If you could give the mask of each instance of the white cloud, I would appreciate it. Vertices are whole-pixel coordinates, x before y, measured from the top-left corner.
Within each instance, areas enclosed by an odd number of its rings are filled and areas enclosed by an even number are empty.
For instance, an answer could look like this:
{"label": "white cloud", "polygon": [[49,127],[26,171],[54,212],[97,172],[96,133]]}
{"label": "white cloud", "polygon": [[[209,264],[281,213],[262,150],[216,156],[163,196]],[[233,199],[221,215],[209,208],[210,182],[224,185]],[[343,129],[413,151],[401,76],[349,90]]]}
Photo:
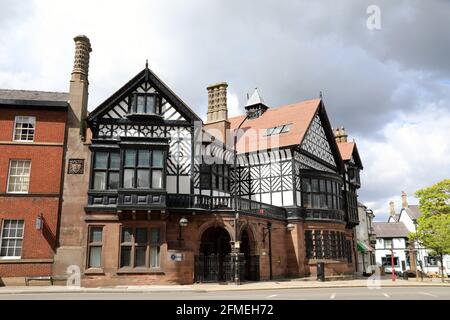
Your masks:
{"label": "white cloud", "polygon": [[[368,34],[364,1],[333,4],[307,1],[285,4],[261,1],[256,7],[254,3],[239,1],[213,2],[204,0],[180,1],[154,1],[134,0],[124,1],[86,0],[69,1],[49,0],[20,1],[4,0],[0,5],[0,88],[10,88],[68,91],[74,48],[73,37],[78,34],[88,34],[93,46],[90,69],[90,111],[112,94],[144,67],[145,59],[149,59],[150,68],[178,94],[195,111],[205,118],[207,105],[206,85],[226,80],[230,85],[228,96],[230,117],[242,113],[245,89],[257,85],[266,89],[261,93],[269,105],[279,105],[317,96],[320,90],[324,91],[327,109],[333,125],[344,125],[356,136],[364,167],[360,200],[374,209],[378,219],[385,220],[390,199],[396,200],[398,209],[402,189],[408,193],[412,203],[414,191],[450,176],[449,124],[450,118],[449,94],[445,85],[435,86],[434,72],[448,70],[448,40],[436,43],[435,39],[449,39],[446,30],[448,10],[444,10],[444,2],[434,7],[435,15],[426,10],[415,10],[414,20],[401,27],[405,20],[395,18],[407,5],[384,1],[385,23],[380,32]],[[427,42],[426,46],[416,39],[418,35]],[[381,128],[377,132],[361,127]],[[430,23],[417,23],[430,18]]]}
{"label": "white cloud", "polygon": [[409,196],[409,204],[418,203],[413,194],[419,189],[431,185],[445,178],[450,177],[450,145],[449,141],[450,125],[450,112],[442,105],[427,105],[419,112],[409,114],[405,113],[400,114],[398,118],[387,124],[382,130],[382,140],[368,139],[361,139],[357,141],[359,149],[365,168],[362,174],[362,185],[360,200],[373,207],[378,220],[386,220],[388,212],[388,202],[393,199],[398,210],[401,204],[400,193],[404,190]]}

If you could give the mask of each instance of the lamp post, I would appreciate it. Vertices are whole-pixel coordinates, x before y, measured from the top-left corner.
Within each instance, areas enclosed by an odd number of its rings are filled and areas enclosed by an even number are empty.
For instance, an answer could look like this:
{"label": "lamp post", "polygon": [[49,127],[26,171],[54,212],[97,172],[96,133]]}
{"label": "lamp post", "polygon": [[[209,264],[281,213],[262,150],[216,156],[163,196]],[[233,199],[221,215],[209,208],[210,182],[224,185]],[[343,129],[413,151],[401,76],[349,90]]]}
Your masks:
{"label": "lamp post", "polygon": [[249,118],[250,114],[247,114],[235,131],[233,139],[233,160],[234,180],[235,178],[234,184],[235,186],[233,191],[234,205],[234,241],[232,249],[234,260],[234,281],[236,285],[240,285],[240,272],[239,265],[240,247],[239,234],[238,223],[239,217],[238,206],[237,183],[238,183],[237,176],[237,135],[244,122]]}
{"label": "lamp post", "polygon": [[394,252],[393,248],[394,249],[393,245],[394,239],[392,239],[391,244],[391,261],[392,277],[392,281],[395,282],[395,278],[394,261]]}
{"label": "lamp post", "polygon": [[184,217],[182,217],[179,221],[179,235],[178,240],[181,246],[181,241],[185,240],[182,237],[182,228],[186,227],[188,224],[188,220]]}
{"label": "lamp post", "polygon": [[[273,278],[272,259],[272,254],[271,235],[271,231],[276,228],[272,228],[272,224],[269,220],[266,227],[263,227],[263,243],[265,248],[265,238],[268,234],[269,238],[269,254],[268,252],[269,260],[269,279],[272,280]],[[291,231],[296,227],[292,224],[287,224],[286,229],[287,231]]]}

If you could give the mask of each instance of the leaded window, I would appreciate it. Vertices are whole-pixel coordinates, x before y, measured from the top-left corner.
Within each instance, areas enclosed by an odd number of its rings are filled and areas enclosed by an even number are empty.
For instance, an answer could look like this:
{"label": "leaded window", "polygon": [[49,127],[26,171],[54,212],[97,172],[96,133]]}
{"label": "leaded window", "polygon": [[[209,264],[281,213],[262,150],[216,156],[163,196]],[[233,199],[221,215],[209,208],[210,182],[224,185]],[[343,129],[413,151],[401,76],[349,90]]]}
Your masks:
{"label": "leaded window", "polygon": [[335,259],[342,260],[346,259],[350,263],[352,259],[351,241],[346,239],[344,232],[323,230],[305,230],[305,239],[306,257],[309,259]]}
{"label": "leaded window", "polygon": [[16,116],[15,119],[14,132],[14,136],[13,140],[15,141],[28,142],[33,142],[34,140],[35,128],[36,118],[32,116]]}

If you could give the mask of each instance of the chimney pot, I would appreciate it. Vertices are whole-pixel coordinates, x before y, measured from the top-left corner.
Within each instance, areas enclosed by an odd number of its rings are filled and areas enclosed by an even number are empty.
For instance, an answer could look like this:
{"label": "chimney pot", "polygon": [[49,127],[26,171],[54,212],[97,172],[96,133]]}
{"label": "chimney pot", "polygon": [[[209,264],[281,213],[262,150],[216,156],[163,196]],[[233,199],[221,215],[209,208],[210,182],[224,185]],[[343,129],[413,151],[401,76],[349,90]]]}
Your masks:
{"label": "chimney pot", "polygon": [[395,209],[394,202],[392,201],[389,202],[390,210],[390,215],[393,216],[395,215]]}

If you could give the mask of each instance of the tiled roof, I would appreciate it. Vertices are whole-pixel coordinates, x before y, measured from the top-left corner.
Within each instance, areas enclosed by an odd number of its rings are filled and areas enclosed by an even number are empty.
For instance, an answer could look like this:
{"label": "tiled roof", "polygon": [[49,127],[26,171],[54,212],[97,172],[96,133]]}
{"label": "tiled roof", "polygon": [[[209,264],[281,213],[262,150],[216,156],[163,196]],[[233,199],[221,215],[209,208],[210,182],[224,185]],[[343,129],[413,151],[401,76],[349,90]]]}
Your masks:
{"label": "tiled roof", "polygon": [[375,233],[377,238],[388,238],[403,237],[407,237],[409,232],[405,225],[401,222],[375,222],[373,223],[374,231]]}
{"label": "tiled roof", "polygon": [[0,99],[5,100],[20,100],[43,101],[56,101],[67,102],[70,94],[63,92],[52,92],[40,91],[18,90],[4,89],[0,89]]}
{"label": "tiled roof", "polygon": [[341,156],[344,161],[349,160],[353,157],[352,156],[355,144],[354,142],[340,142],[336,145],[338,145]]}
{"label": "tiled roof", "polygon": [[[248,152],[252,152],[265,149],[278,147],[280,148],[300,144],[320,104],[321,99],[315,99],[269,109],[259,118],[247,120],[241,128],[245,133],[241,136],[237,144],[237,149],[239,153]],[[267,137],[266,135],[266,129],[285,124],[293,124],[289,132]],[[230,118],[231,129],[236,129],[245,117],[245,115]]]}
{"label": "tiled roof", "polygon": [[410,217],[410,218],[414,220],[418,219],[421,215],[421,213],[419,209],[418,205],[408,205],[408,209],[407,207],[406,211]]}

